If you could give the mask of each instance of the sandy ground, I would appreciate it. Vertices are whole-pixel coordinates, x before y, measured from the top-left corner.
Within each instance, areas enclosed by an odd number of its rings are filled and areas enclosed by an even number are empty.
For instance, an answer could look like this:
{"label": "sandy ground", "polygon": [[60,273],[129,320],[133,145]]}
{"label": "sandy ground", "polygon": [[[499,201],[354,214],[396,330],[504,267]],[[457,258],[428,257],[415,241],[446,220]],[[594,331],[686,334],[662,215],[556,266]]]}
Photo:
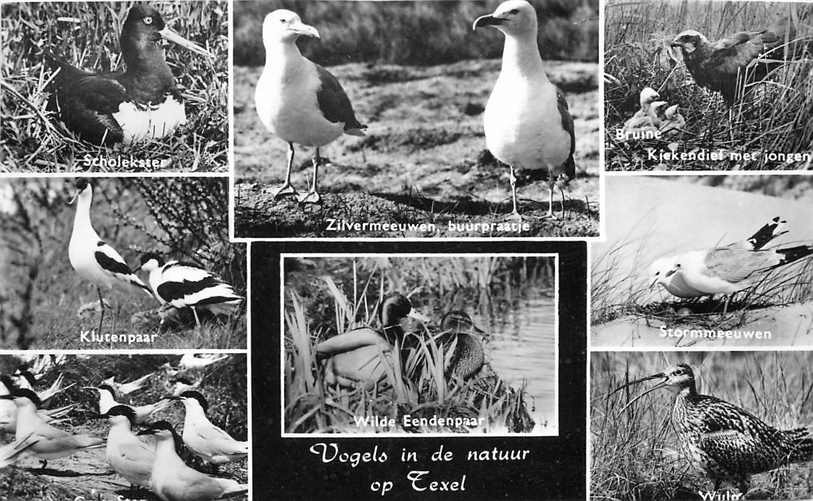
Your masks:
{"label": "sandy ground", "polygon": [[[790,232],[774,241],[771,245],[795,245],[813,242],[813,227],[809,222],[813,201],[809,195],[799,201],[648,177],[609,176],[606,180],[606,201],[607,241],[592,246],[594,289],[597,276],[609,276],[611,283],[620,283],[626,276],[625,286],[602,291],[602,297],[593,297],[593,306],[623,304],[634,292],[648,288],[647,266],[658,257],[745,239],[774,216],[780,216],[788,221]],[[663,337],[661,328],[695,328],[701,326],[691,314],[668,323],[662,321],[631,316],[618,318],[607,323],[592,326],[592,346],[680,346],[710,344],[716,346],[813,345],[813,300],[800,304],[755,308],[742,313],[744,317],[737,319],[738,330],[771,330],[772,339],[707,340]],[[675,299],[665,291],[660,289],[649,292],[645,305]],[[796,273],[810,273],[810,264],[801,259],[794,269]],[[664,308],[670,308],[669,303],[663,303]]]}
{"label": "sandy ground", "polygon": [[[531,228],[523,233],[500,232],[448,231],[447,222],[503,222],[510,209],[510,189],[506,170],[486,154],[482,125],[482,110],[499,71],[500,60],[462,62],[445,66],[415,67],[351,64],[330,68],[345,88],[361,121],[369,125],[366,138],[343,136],[320,151],[332,162],[320,169],[320,190],[325,200],[321,207],[301,207],[291,201],[272,201],[270,194],[284,178],[287,144],[265,131],[254,110],[254,86],[263,68],[236,67],[234,82],[235,144],[235,236],[454,236],[543,236],[598,235],[599,161],[597,70],[596,64],[547,62],[549,77],[567,93],[570,109],[575,118],[577,178],[568,185],[565,218],[551,221],[541,217],[547,210],[548,186],[538,173],[521,173],[518,185],[520,208]],[[359,222],[434,222],[440,226],[433,232],[421,231],[394,234],[372,231],[332,233],[326,229],[326,218],[337,218]],[[310,160],[312,149],[298,148],[292,183],[300,190],[306,190],[311,175]],[[554,199],[554,211],[560,209],[558,192]]]}

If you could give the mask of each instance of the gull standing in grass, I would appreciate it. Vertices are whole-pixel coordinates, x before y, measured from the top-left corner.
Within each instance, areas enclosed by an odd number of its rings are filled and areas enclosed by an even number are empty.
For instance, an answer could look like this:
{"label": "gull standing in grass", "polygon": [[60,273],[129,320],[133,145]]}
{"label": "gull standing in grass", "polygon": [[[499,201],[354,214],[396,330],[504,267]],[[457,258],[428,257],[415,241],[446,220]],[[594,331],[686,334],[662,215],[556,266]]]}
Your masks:
{"label": "gull standing in grass", "polygon": [[358,122],[348,97],[335,77],[324,68],[303,57],[295,42],[301,36],[319,38],[319,33],[314,27],[304,24],[295,12],[279,9],[268,14],[263,21],[263,41],[266,52],[266,63],[255,90],[255,105],[261,122],[273,134],[287,142],[289,147],[287,168],[284,184],[274,192],[274,198],[298,195],[290,180],[294,158],[294,144],[315,147],[312,184],[308,193],[297,198],[302,203],[319,203],[321,198],[317,190],[320,149],[343,134],[363,136],[366,126]]}
{"label": "gull standing in grass", "polygon": [[95,231],[91,223],[90,212],[92,197],[92,187],[87,178],[80,178],[75,182],[76,194],[70,202],[77,204],[72,233],[69,245],[69,257],[71,265],[81,278],[92,283],[96,286],[99,299],[100,316],[98,330],[101,334],[105,305],[100,287],[112,288],[114,283],[124,283],[138,287],[144,290],[148,295],[153,296],[149,289],[133,272],[118,252],[112,247],[104,242]]}
{"label": "gull standing in grass", "polygon": [[238,460],[247,457],[249,449],[248,442],[235,440],[223,430],[210,422],[206,415],[208,403],[203,395],[197,391],[185,391],[172,400],[179,400],[184,404],[185,414],[182,438],[184,442],[191,451],[209,463],[219,465]]}
{"label": "gull standing in grass", "polygon": [[501,162],[508,164],[513,206],[511,219],[520,219],[517,202],[515,170],[520,169],[543,169],[547,170],[549,191],[548,218],[553,216],[553,187],[558,184],[562,195],[562,215],[565,198],[562,185],[575,176],[575,164],[573,156],[575,149],[574,125],[564,94],[547,78],[537,44],[537,18],[535,9],[525,0],[509,0],[499,5],[494,13],[476,18],[472,29],[487,26],[495,27],[505,35],[501,71],[487,103],[484,115],[484,126],[487,148]]}
{"label": "gull standing in grass", "polygon": [[181,439],[171,424],[166,421],[158,421],[138,435],[152,434],[157,437],[156,457],[151,474],[150,485],[153,492],[163,501],[207,501],[240,495],[248,491],[248,486],[229,479],[213,477],[202,473],[187,466],[181,457],[176,453],[176,446],[181,443]]}
{"label": "gull standing in grass", "polygon": [[157,253],[146,253],[141,258],[141,269],[149,274],[148,281],[153,292],[162,304],[179,309],[188,307],[192,310],[196,323],[196,327],[201,327],[197,309],[206,310],[215,315],[229,314],[235,311],[244,299],[235,293],[231,285],[223,281],[211,273],[196,266],[175,261],[165,262]]}
{"label": "gull standing in grass", "polygon": [[82,450],[101,447],[105,444],[104,439],[84,434],[72,434],[54,427],[47,423],[37,412],[40,401],[36,394],[30,390],[17,388],[13,390],[11,394],[0,396],[0,399],[13,400],[17,408],[17,414],[15,436],[16,440],[20,440],[26,437],[37,442],[27,449],[27,454],[40,459],[43,469],[48,465],[46,460],[70,456]]}
{"label": "gull standing in grass", "polygon": [[107,438],[105,455],[108,462],[115,471],[133,485],[149,489],[151,487],[150,480],[155,457],[156,445],[155,440],[149,437],[139,437],[131,430],[136,423],[136,414],[130,406],[116,405],[98,417],[108,419],[111,425]]}

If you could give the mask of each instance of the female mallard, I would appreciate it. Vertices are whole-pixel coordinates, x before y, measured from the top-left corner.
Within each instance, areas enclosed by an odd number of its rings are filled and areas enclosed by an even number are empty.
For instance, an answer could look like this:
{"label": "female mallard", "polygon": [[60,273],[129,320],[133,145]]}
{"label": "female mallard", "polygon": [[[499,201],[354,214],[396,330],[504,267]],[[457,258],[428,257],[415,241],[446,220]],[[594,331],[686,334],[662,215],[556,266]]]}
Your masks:
{"label": "female mallard", "polygon": [[452,377],[467,379],[478,373],[484,364],[485,360],[483,347],[480,338],[488,335],[483,331],[475,326],[470,316],[462,311],[450,311],[443,316],[441,323],[442,339],[444,344],[456,340],[455,348],[445,372],[446,379]]}
{"label": "female mallard", "polygon": [[351,386],[359,382],[376,382],[384,378],[387,372],[385,363],[392,367],[392,361],[389,355],[393,348],[393,343],[397,340],[401,342],[404,332],[400,325],[401,320],[408,316],[424,322],[426,318],[412,310],[412,305],[408,298],[399,293],[393,293],[386,296],[378,309],[381,331],[368,326],[353,329],[343,334],[332,337],[316,345],[317,359],[327,359],[325,366],[326,381],[330,384],[337,383],[342,386]]}

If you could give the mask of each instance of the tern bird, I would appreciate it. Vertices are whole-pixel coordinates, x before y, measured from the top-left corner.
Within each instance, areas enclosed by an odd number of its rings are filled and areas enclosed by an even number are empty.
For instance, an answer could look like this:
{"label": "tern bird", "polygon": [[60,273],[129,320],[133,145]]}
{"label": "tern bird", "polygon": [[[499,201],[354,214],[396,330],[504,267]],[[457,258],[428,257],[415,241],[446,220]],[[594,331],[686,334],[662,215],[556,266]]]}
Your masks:
{"label": "tern bird", "polygon": [[15,440],[10,443],[0,447],[0,469],[2,469],[13,464],[31,447],[37,443],[37,439],[33,438],[33,433],[30,433],[19,440]]}
{"label": "tern bird", "polygon": [[295,12],[279,9],[268,14],[263,21],[263,41],[266,53],[266,63],[257,85],[255,93],[255,106],[261,122],[270,132],[289,144],[288,161],[284,184],[274,192],[274,198],[298,195],[290,180],[294,157],[294,144],[315,147],[312,184],[309,192],[298,198],[300,203],[318,203],[321,199],[317,190],[320,149],[343,134],[363,136],[366,125],[361,124],[357,119],[349,99],[337,79],[324,68],[303,57],[295,42],[301,36],[319,38],[319,33],[314,27],[304,24]]}
{"label": "tern bird", "polygon": [[105,444],[104,439],[84,434],[72,434],[54,427],[45,421],[37,412],[37,408],[40,403],[39,399],[33,391],[20,388],[13,390],[11,394],[0,396],[0,399],[13,400],[17,408],[17,414],[15,436],[16,440],[20,440],[26,437],[30,440],[37,442],[28,447],[27,454],[40,459],[43,468],[47,467],[47,460],[69,456],[82,450],[101,447]]}
{"label": "tern bird", "polygon": [[151,488],[150,480],[156,455],[156,441],[153,437],[145,436],[138,436],[131,430],[136,423],[136,415],[131,407],[117,404],[104,413],[99,415],[100,418],[107,418],[111,425],[107,438],[105,456],[112,468],[121,476],[134,485],[146,488]]}
{"label": "tern bird", "polygon": [[199,472],[186,465],[176,451],[176,446],[181,443],[181,439],[171,424],[166,421],[158,421],[142,431],[139,435],[151,434],[157,437],[156,457],[151,474],[150,485],[153,492],[163,501],[206,501],[239,495],[248,491],[248,485],[240,484],[234,480],[214,477]]}
{"label": "tern bird", "polygon": [[170,392],[171,396],[176,397],[187,391],[197,390],[202,382],[202,377],[197,378],[194,381],[185,376],[176,376],[171,378],[168,382],[167,388]]}
{"label": "tern bird", "polygon": [[663,388],[668,388],[676,395],[671,414],[671,423],[690,462],[712,480],[716,492],[723,481],[735,482],[743,495],[747,492],[751,475],[771,470],[793,463],[813,461],[813,434],[805,428],[780,430],[771,426],[739,407],[716,397],[697,393],[694,373],[688,364],[679,364],[662,372],[630,382],[617,389],[651,380],[659,380],[658,384],[645,391],[626,404],[625,409],[648,393]]}
{"label": "tern bird", "polygon": [[115,380],[115,374],[108,374],[108,377],[101,382],[115,389],[118,394],[124,395],[128,395],[143,389],[147,381],[155,374],[151,372],[141,377],[126,383],[117,383]]}
{"label": "tern bird", "polygon": [[509,0],[500,4],[492,14],[479,17],[473,22],[473,29],[488,26],[494,27],[505,35],[501,71],[486,105],[484,115],[484,128],[487,148],[499,160],[508,165],[513,204],[512,219],[520,219],[517,202],[515,169],[546,169],[548,176],[549,200],[547,216],[553,217],[553,187],[558,184],[562,195],[562,213],[563,215],[565,198],[562,185],[575,176],[575,164],[573,156],[575,151],[574,123],[565,96],[547,77],[538,48],[537,35],[537,13],[526,0]]}
{"label": "tern bird", "polygon": [[425,323],[427,319],[413,310],[412,305],[408,298],[398,292],[385,296],[377,312],[382,330],[365,327],[356,328],[321,342],[316,347],[317,359],[326,359],[325,376],[329,384],[337,383],[342,386],[353,386],[356,382],[374,383],[384,378],[387,374],[387,367],[392,367],[391,353],[394,342],[402,343],[404,334],[399,322],[404,318],[410,316]]}
{"label": "tern bird", "polygon": [[163,398],[152,404],[148,404],[137,406],[122,404],[116,401],[116,395],[114,387],[103,384],[98,387],[85,387],[85,389],[92,389],[98,391],[99,395],[98,404],[100,414],[104,414],[114,407],[119,406],[123,406],[130,407],[134,412],[134,418],[136,423],[141,424],[145,423],[155,414],[165,409],[171,405],[171,401],[167,399]]}
{"label": "tern bird", "polygon": [[[9,400],[0,400],[0,430],[9,433],[13,433],[16,431],[17,419],[17,407],[13,401]],[[39,409],[37,412],[40,417],[47,422],[54,423],[65,417],[76,408],[76,404],[69,404],[62,407],[51,409]],[[6,374],[0,377],[0,395],[10,395],[14,390],[20,388]]]}
{"label": "tern bird", "polygon": [[86,178],[80,178],[75,181],[76,194],[70,203],[76,201],[77,205],[69,248],[69,257],[72,266],[80,277],[92,283],[96,286],[99,299],[99,306],[101,310],[98,329],[100,333],[104,316],[105,305],[101,290],[102,287],[112,288],[114,283],[124,283],[138,287],[144,290],[148,295],[153,296],[149,289],[133,272],[118,252],[100,238],[91,224],[90,211],[92,199],[92,186]]}
{"label": "tern bird", "polygon": [[203,395],[197,391],[186,391],[172,399],[182,401],[185,407],[185,415],[182,438],[189,449],[207,462],[218,465],[242,459],[248,455],[249,449],[248,442],[235,440],[223,430],[210,422],[206,415],[208,408],[208,403]]}
{"label": "tern bird", "polygon": [[35,390],[33,385],[37,383],[36,378],[29,372],[23,369],[17,379],[17,384],[20,388],[32,390],[36,393],[41,402],[45,402],[57,394],[75,385],[72,383],[67,386],[62,386],[64,379],[64,374],[60,374],[48,389],[40,391]]}
{"label": "tern bird", "polygon": [[232,286],[211,273],[194,265],[171,261],[165,262],[157,253],[146,253],[141,258],[141,269],[149,274],[148,282],[152,290],[161,303],[179,309],[188,308],[192,310],[197,326],[200,326],[198,310],[206,310],[215,315],[229,314],[236,310],[244,299],[235,293]]}

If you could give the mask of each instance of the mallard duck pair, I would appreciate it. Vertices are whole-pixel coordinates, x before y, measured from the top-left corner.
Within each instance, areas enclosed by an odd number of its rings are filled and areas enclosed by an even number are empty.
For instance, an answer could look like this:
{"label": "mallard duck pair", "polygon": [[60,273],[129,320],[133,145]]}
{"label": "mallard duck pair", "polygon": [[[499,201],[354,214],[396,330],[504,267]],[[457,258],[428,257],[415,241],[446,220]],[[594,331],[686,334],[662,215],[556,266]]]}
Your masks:
{"label": "mallard duck pair", "polygon": [[[400,370],[393,362],[392,353],[396,342],[403,347],[405,334],[401,323],[407,316],[428,324],[428,319],[414,310],[408,298],[398,292],[385,296],[378,310],[381,329],[375,329],[368,326],[357,328],[319,343],[316,348],[317,360],[325,360],[325,378],[328,383],[349,386],[362,382],[376,382],[384,379],[389,371]],[[455,350],[445,371],[446,378],[466,379],[479,372],[484,363],[484,351],[479,338],[486,334],[474,325],[470,317],[463,311],[452,311],[443,316],[441,323],[440,344],[455,342]]]}

